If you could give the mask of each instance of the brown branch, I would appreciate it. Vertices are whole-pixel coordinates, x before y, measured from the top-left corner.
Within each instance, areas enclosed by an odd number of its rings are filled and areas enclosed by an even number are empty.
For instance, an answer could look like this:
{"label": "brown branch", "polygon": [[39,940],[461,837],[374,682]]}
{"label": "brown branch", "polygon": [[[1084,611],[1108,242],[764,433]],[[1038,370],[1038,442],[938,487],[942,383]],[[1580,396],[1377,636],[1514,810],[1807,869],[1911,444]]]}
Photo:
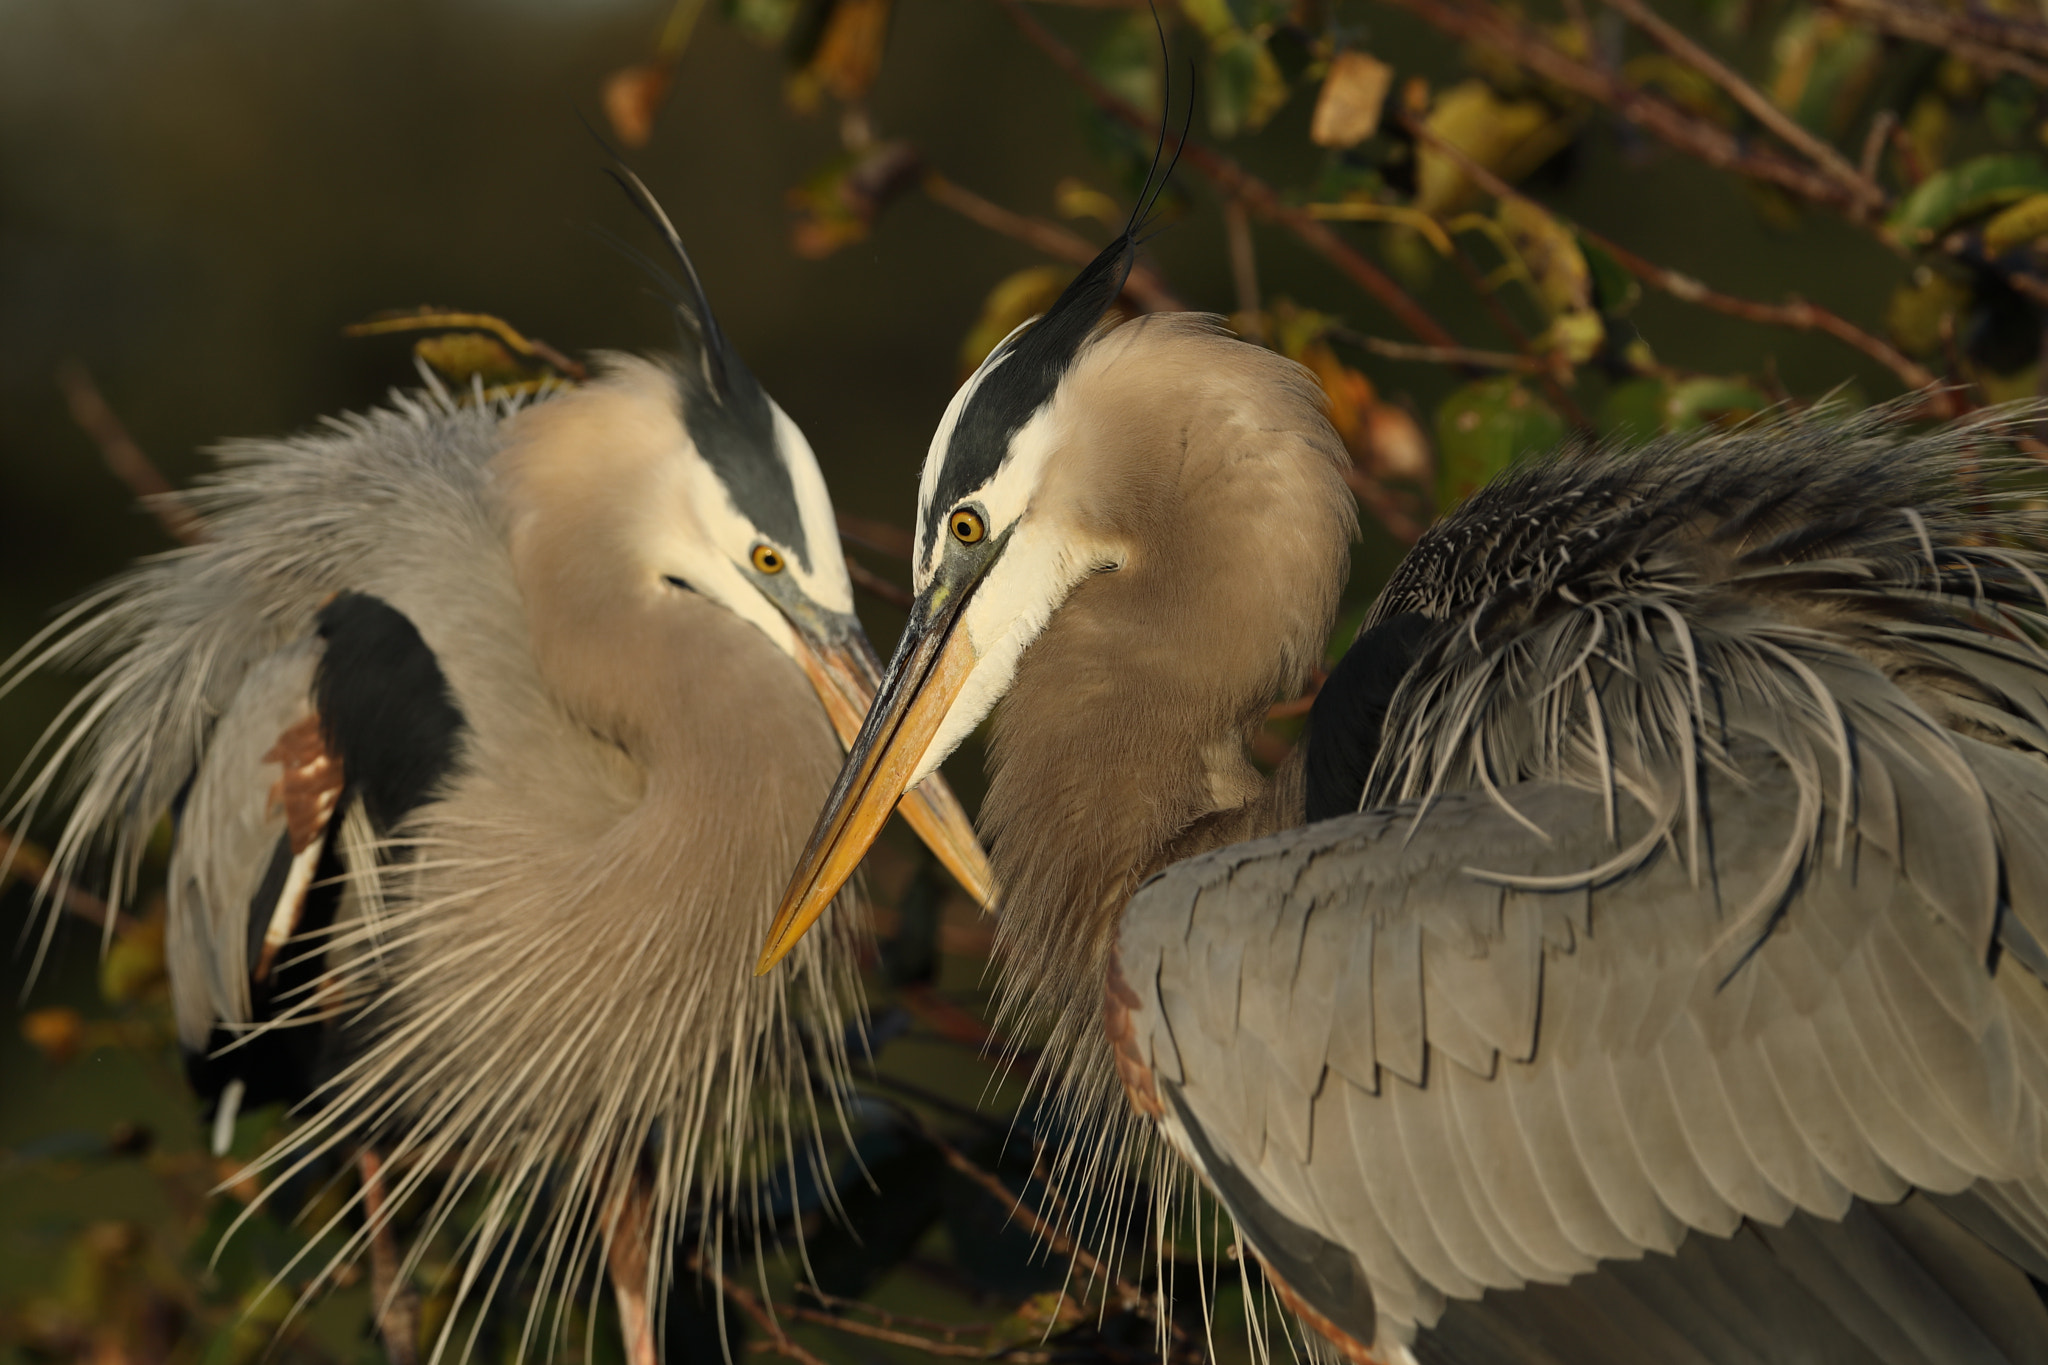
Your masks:
{"label": "brown branch", "polygon": [[912,594],[895,583],[870,570],[850,555],[845,555],[845,562],[849,577],[854,587],[898,608],[908,609],[914,600]]}
{"label": "brown branch", "polygon": [[984,1336],[998,1325],[992,1322],[952,1323],[888,1310],[866,1301],[832,1295],[808,1283],[798,1282],[795,1288],[799,1294],[815,1299],[822,1307],[835,1313],[858,1312],[877,1319],[885,1326],[903,1325],[950,1337],[965,1336]]}
{"label": "brown branch", "polygon": [[1844,186],[1867,212],[1883,207],[1886,192],[1868,174],[1858,171],[1832,146],[1803,127],[1742,77],[1650,8],[1644,0],[1604,0],[1671,54],[1713,80],[1742,108],[1786,144],[1804,154],[1823,171]]}
{"label": "brown branch", "polygon": [[1358,501],[1380,521],[1390,534],[1405,544],[1414,544],[1426,528],[1406,511],[1387,488],[1354,462],[1345,466],[1343,477]]}
{"label": "brown branch", "polygon": [[[1183,142],[1170,131],[1163,136],[1167,156],[1179,155],[1182,163],[1202,175],[1223,195],[1239,200],[1254,217],[1286,227],[1377,300],[1421,341],[1453,347],[1457,340],[1393,280],[1303,207],[1283,203],[1273,189],[1229,158],[1192,140]],[[1029,13],[1023,0],[996,0],[1024,35],[1068,75],[1103,112],[1148,136],[1159,131],[1157,121],[1110,90],[1090,72],[1080,58]]]}
{"label": "brown branch", "polygon": [[197,519],[180,501],[178,493],[135,441],[105,399],[82,363],[67,359],[56,370],[56,382],[63,393],[73,420],[98,446],[106,466],[141,500],[165,531],[181,544],[194,544],[203,538]]}
{"label": "brown branch", "polygon": [[[820,1309],[766,1301],[721,1272],[709,1272],[698,1255],[691,1255],[687,1264],[698,1275],[716,1280],[722,1292],[768,1334],[769,1341],[758,1345],[805,1365],[825,1365],[819,1358],[788,1337],[779,1320],[786,1317],[851,1335],[897,1345],[938,1357],[986,1360],[999,1359],[1024,1365],[1050,1361],[1050,1352],[1017,1352],[1007,1348],[990,1349],[977,1345],[929,1337],[888,1326],[886,1322],[897,1320],[887,1313],[858,1304],[885,1319],[885,1325],[871,1324]],[[916,1318],[931,1329],[951,1335],[987,1332],[987,1324],[946,1325]],[[820,1300],[836,1305],[848,1302],[819,1293]]]}
{"label": "brown branch", "polygon": [[[931,199],[990,230],[1023,242],[1048,255],[1084,266],[1103,249],[1058,224],[1020,214],[979,196],[936,171],[926,171],[922,186]],[[1186,308],[1153,270],[1141,264],[1133,267],[1122,292],[1145,312],[1182,311]]]}
{"label": "brown branch", "polygon": [[2013,72],[2038,85],[2048,86],[2048,66],[2038,59],[2048,59],[2048,26],[2032,21],[1989,14],[1976,7],[1967,12],[1904,0],[1823,0],[1835,12],[1893,36],[1941,48],[1969,64],[1988,70]]}
{"label": "brown branch", "polygon": [[[998,1176],[981,1168],[938,1134],[919,1113],[899,1106],[898,1111],[919,1129],[921,1135],[936,1148],[949,1165],[1003,1203],[1018,1223],[1057,1255],[1065,1256],[1091,1276],[1116,1289],[1122,1307],[1133,1308],[1146,1302],[1144,1290],[1115,1273],[1106,1263],[1027,1207],[1025,1201]],[[1177,1337],[1183,1329],[1169,1325]]]}
{"label": "brown branch", "polygon": [[1719,169],[1729,170],[1772,184],[1811,202],[1854,211],[1861,202],[1843,185],[1769,147],[1747,148],[1734,134],[1636,86],[1632,86],[1613,73],[1572,57],[1536,30],[1489,8],[1469,8],[1455,0],[1389,0],[1455,39],[1499,51],[1531,73],[1607,107],[1676,149]]}
{"label": "brown branch", "polygon": [[346,326],[342,330],[344,337],[362,337],[421,331],[474,331],[491,334],[517,355],[540,362],[579,384],[589,379],[587,367],[537,337],[528,337],[502,318],[489,314],[422,306],[410,313],[401,312],[378,316],[367,321]]}
{"label": "brown branch", "polygon": [[[1937,376],[1889,344],[1834,313],[1796,297],[1783,304],[1764,304],[1717,292],[1692,277],[1656,265],[1581,224],[1574,228],[1587,240],[1609,253],[1622,267],[1652,287],[1687,302],[1748,321],[1829,334],[1888,368],[1907,389],[1926,389],[1937,384]],[[1416,120],[1404,117],[1404,124],[1412,134],[1457,161],[1474,182],[1495,196],[1534,203]],[[1947,394],[1935,393],[1928,397],[1938,413],[1946,416],[1952,404]]]}
{"label": "brown branch", "polygon": [[876,552],[907,562],[914,557],[914,541],[911,533],[888,522],[839,512],[836,518],[837,527],[841,536]]}
{"label": "brown branch", "polygon": [[1546,371],[1551,367],[1542,357],[1459,346],[1445,347],[1403,342],[1367,335],[1339,326],[1331,326],[1325,333],[1330,339],[1383,358],[1532,374]]}
{"label": "brown branch", "polygon": [[826,1365],[823,1361],[800,1345],[789,1339],[772,1309],[772,1304],[765,1308],[762,1300],[719,1270],[712,1270],[705,1265],[700,1255],[693,1253],[687,1258],[686,1265],[699,1276],[715,1280],[724,1294],[768,1334],[769,1342],[764,1344],[785,1358],[797,1361],[802,1365]]}
{"label": "brown branch", "polygon": [[[48,889],[50,871],[48,854],[39,846],[0,827],[0,870],[31,883],[40,891]],[[62,888],[59,901],[65,911],[94,925],[103,931],[108,927],[110,908],[104,900],[67,883]],[[136,928],[136,921],[126,913],[112,912],[112,929],[117,934],[125,934]],[[0,875],[0,884],[4,884],[5,877]]]}

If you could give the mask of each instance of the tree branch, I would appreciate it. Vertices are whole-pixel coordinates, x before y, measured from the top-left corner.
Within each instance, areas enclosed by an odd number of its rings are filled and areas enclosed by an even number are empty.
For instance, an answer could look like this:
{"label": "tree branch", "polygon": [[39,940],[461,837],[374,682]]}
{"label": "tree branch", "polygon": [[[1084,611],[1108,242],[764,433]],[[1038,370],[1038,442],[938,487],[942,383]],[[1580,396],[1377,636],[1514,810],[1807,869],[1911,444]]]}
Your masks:
{"label": "tree branch", "polygon": [[1669,53],[1709,77],[1741,107],[1786,144],[1804,154],[1827,174],[1845,187],[1866,213],[1882,207],[1888,196],[1870,176],[1857,170],[1832,146],[1807,130],[1760,93],[1753,85],[1651,9],[1645,0],[1604,0],[1640,28]]}
{"label": "tree branch", "polygon": [[[936,171],[927,170],[921,184],[931,199],[990,230],[1023,242],[1048,255],[1083,266],[1099,255],[1101,248],[1063,226],[1018,213],[979,196]],[[1141,264],[1134,265],[1122,291],[1145,312],[1182,311],[1186,308],[1153,270]]]}
{"label": "tree branch", "polygon": [[1622,80],[1611,72],[1574,58],[1531,27],[1489,7],[1469,8],[1455,0],[1389,0],[1455,39],[1498,50],[1533,74],[1603,105],[1678,150],[1717,168],[1730,170],[1777,186],[1806,200],[1855,213],[1861,201],[1848,187],[1770,148],[1746,148],[1734,134]]}
{"label": "tree branch", "polygon": [[86,368],[77,360],[65,360],[56,371],[56,381],[65,398],[73,420],[99,447],[104,463],[148,509],[168,535],[182,544],[194,544],[203,538],[197,519],[182,503],[177,492],[133,438],[102,395]]}
{"label": "tree branch", "polygon": [[[49,857],[41,847],[0,827],[0,873],[11,873],[34,885],[39,891],[48,889]],[[58,900],[64,910],[104,931],[108,929],[111,913],[111,928],[116,935],[128,933],[136,927],[136,921],[125,913],[113,912],[104,900],[67,883]],[[4,885],[5,876],[0,876],[0,885]]]}
{"label": "tree branch", "polygon": [[[1273,189],[1232,160],[1193,140],[1183,142],[1169,131],[1164,136],[1166,152],[1205,177],[1221,194],[1239,200],[1254,217],[1284,226],[1372,296],[1418,339],[1433,345],[1456,346],[1456,339],[1398,284],[1302,207],[1283,203]],[[1144,134],[1159,132],[1158,122],[1104,86],[1077,56],[1025,9],[1024,0],[996,0],[1024,35],[1050,57],[1105,113]]]}
{"label": "tree branch", "polygon": [[[1888,368],[1907,389],[1929,389],[1937,384],[1937,376],[1892,346],[1829,310],[1795,297],[1784,304],[1764,304],[1716,292],[1692,277],[1660,267],[1581,224],[1574,228],[1587,240],[1609,253],[1620,265],[1648,285],[1689,303],[1749,321],[1829,334]],[[1425,141],[1459,163],[1466,174],[1490,194],[1529,203],[1534,202],[1414,119],[1403,116],[1404,125],[1418,140]],[[1951,415],[1952,401],[1945,393],[1934,392],[1927,397],[1939,415]]]}
{"label": "tree branch", "polygon": [[1943,49],[1965,62],[1985,70],[2017,73],[2038,86],[2048,86],[2048,26],[2029,20],[1990,14],[1977,7],[1962,11],[1906,0],[1823,0],[1833,11],[1887,34]]}

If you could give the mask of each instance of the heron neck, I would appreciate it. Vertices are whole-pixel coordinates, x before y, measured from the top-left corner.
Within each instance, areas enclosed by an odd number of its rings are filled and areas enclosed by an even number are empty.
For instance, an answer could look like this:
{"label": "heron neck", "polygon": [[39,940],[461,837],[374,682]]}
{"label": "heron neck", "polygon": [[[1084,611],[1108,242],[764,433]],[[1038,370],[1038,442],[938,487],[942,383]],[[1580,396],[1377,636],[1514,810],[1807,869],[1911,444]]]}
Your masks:
{"label": "heron neck", "polygon": [[1299,781],[1275,783],[1252,764],[1249,744],[1277,688],[1290,686],[1300,648],[1279,633],[1296,625],[1270,621],[1250,631],[1230,612],[1217,610],[1208,582],[1222,566],[1156,561],[1082,583],[1020,661],[1013,687],[993,717],[989,789],[981,818],[1004,899],[996,945],[1003,972],[999,1018],[1011,1037],[1049,1029],[1042,1066],[1063,1080],[1070,1102],[1086,1107],[1115,1097],[1113,1071],[1099,1021],[1108,964],[1123,909],[1142,880],[1175,860],[1288,825],[1286,792],[1299,792]]}

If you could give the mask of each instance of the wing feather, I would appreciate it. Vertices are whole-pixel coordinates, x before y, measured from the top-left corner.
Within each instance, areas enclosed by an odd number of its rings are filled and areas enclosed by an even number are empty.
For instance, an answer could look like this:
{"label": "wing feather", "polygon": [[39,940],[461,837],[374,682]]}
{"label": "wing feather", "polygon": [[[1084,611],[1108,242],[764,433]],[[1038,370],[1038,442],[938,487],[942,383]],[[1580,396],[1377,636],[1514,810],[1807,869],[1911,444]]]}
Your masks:
{"label": "wing feather", "polygon": [[[2015,957],[1985,957],[1978,843],[1997,842],[1982,786],[1910,735],[1920,754],[1874,781],[1875,758],[1852,776],[1859,803],[1891,795],[1898,828],[1947,830],[1957,849],[1909,833],[1888,850],[1856,820],[1783,867],[1786,840],[1833,827],[1826,779],[1817,790],[1769,750],[1737,748],[1703,772],[1701,865],[1687,865],[1674,839],[1588,886],[1551,891],[1513,883],[1610,860],[1599,793],[1533,782],[1503,793],[1547,840],[1479,792],[1440,793],[1419,820],[1413,807],[1357,814],[1178,864],[1138,894],[1121,928],[1123,959],[1160,963],[1134,1014],[1139,1046],[1186,1078],[1186,1119],[1298,1226],[1354,1253],[1378,1296],[1383,1332],[1429,1327],[1442,1304],[1519,1302],[1541,1284],[1588,1283],[1648,1256],[1662,1264],[1712,1264],[1731,1294],[1761,1294],[1760,1332],[1799,1303],[1834,1316],[1814,1340],[1887,1361],[1868,1324],[1922,1320],[1938,1335],[1961,1309],[1868,1244],[1880,1225],[1836,1231],[1918,1188],[1942,1195],[2002,1181],[2024,1191],[1997,1224],[2022,1245],[2037,1246],[2027,1200],[2048,1183],[2040,1108],[2048,1101],[2048,988]],[[1646,1269],[1599,1291],[1622,1321],[1698,1321],[1718,1289],[1689,1298]],[[1240,1103],[1299,1102],[1312,1069],[1321,1087],[1306,1148],[1289,1120],[1231,1111]],[[1256,884],[1304,902],[1297,912],[1238,903],[1246,865],[1265,859],[1287,870]],[[1623,800],[1613,843],[1632,845],[1671,804],[1649,793]],[[1732,1326],[1702,1360],[1784,1359],[1783,1348]],[[1313,988],[1330,1007],[1261,1014],[1239,1002]],[[1218,1087],[1171,1040],[1197,1035],[1216,1049]],[[1262,1091],[1223,1058],[1230,1052],[1276,1079]],[[1774,1282],[1753,1260],[1796,1259]],[[1147,945],[1177,938],[1188,946],[1180,959]],[[1285,951],[1249,947],[1262,934],[1278,935]],[[1255,1249],[1272,1232],[1240,1222]]]}

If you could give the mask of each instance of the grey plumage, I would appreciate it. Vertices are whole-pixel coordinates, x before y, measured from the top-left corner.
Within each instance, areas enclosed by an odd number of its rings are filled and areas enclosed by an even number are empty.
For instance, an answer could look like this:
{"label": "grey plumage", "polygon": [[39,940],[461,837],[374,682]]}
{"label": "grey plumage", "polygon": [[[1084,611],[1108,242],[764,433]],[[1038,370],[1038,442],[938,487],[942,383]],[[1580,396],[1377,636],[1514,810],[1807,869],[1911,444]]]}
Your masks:
{"label": "grey plumage", "polygon": [[892,798],[905,744],[929,767],[993,703],[988,822],[1006,902],[999,940],[1007,1018],[1050,1030],[1040,1077],[1095,1136],[1059,1157],[1059,1174],[1081,1184],[1163,1135],[1220,1196],[1293,1305],[1353,1359],[1637,1361],[1689,1340],[1702,1360],[1831,1361],[1846,1341],[1888,1362],[2048,1357],[2048,1313],[2023,1272],[2048,1260],[2047,1090],[2048,527],[2010,485],[2037,475],[1988,455],[2013,411],[1915,435],[1897,410],[1820,411],[1628,449],[1573,449],[1501,478],[1423,537],[1373,607],[1365,637],[1412,651],[1358,731],[1312,731],[1308,744],[1361,743],[1354,814],[1304,827],[1300,768],[1261,783],[1245,761],[1247,732],[1321,645],[1344,560],[1340,449],[1298,372],[1191,320],[1153,318],[1100,333],[950,510],[932,508],[980,390],[970,379],[934,440],[919,525],[966,525],[957,545],[924,535],[910,636],[792,882],[772,945],[838,882],[863,806]]}
{"label": "grey plumage", "polygon": [[[754,983],[746,971],[781,878],[840,755],[811,626],[850,654],[863,649],[821,480],[800,434],[764,396],[778,470],[796,498],[777,523],[811,540],[805,559],[754,522],[691,444],[681,410],[694,390],[664,365],[613,355],[591,384],[528,403],[459,401],[436,386],[288,440],[235,443],[189,498],[205,541],[145,562],[60,619],[9,667],[96,669],[57,724],[47,765],[25,786],[21,812],[61,798],[71,807],[52,862],[64,880],[102,851],[112,861],[115,904],[133,884],[142,847],[189,777],[171,872],[168,962],[185,1046],[328,1030],[303,1121],[252,1166],[270,1176],[367,1154],[383,1183],[334,1216],[346,1244],[322,1276],[359,1252],[407,1199],[424,1213],[408,1269],[463,1199],[482,1194],[459,1264],[459,1301],[496,1294],[512,1243],[533,1245],[540,1292],[526,1321],[526,1347],[551,1344],[547,1291],[588,1285],[607,1260],[624,1314],[657,1312],[693,1201],[703,1209],[696,1244],[716,1261],[723,1227],[751,1216],[744,1197],[773,1163],[813,1161],[847,1073],[842,1013],[857,1001],[852,926],[840,920],[790,980]],[[250,988],[266,902],[257,885],[285,852],[278,735],[303,720],[318,763],[340,764],[331,717],[314,714],[333,602],[370,601],[418,638],[458,717],[450,764],[404,818],[380,828],[365,814],[370,789],[334,770],[305,863],[339,868],[340,900],[331,927],[286,926],[291,958],[311,973],[259,1026]],[[635,1361],[652,1360],[654,1323],[625,1324]],[[747,564],[750,536],[791,561]],[[451,1315],[434,1352],[466,1351]]]}
{"label": "grey plumage", "polygon": [[[2020,1278],[1979,1306],[1924,1282],[1885,1230],[1935,1196],[1993,1191],[2030,1210],[2048,1193],[2048,998],[2037,949],[2048,911],[2037,879],[2048,783],[2041,533],[2009,497],[1972,492],[1963,457],[1993,426],[1910,437],[1882,414],[1804,420],[1629,452],[1575,452],[1503,479],[1425,538],[1375,605],[1373,619],[1420,609],[1439,621],[1395,699],[1363,811],[1180,863],[1135,896],[1123,920],[1119,963],[1138,995],[1139,1048],[1201,1126],[1205,1143],[1293,1222],[1353,1251],[1372,1283],[1385,1345],[1413,1342],[1425,1358],[1489,1361],[1479,1337],[1529,1322],[1512,1289],[1571,1281],[1573,1298],[1550,1303],[1584,1331],[1623,1261],[1678,1255],[1677,1287],[1693,1282],[1684,1247],[1729,1237],[1804,1285],[1827,1255],[1862,1297],[1811,1304],[1888,1361],[2048,1357],[2048,1315]],[[1329,1013],[1375,1024],[1370,1039],[1276,1029],[1248,1005],[1323,990],[1314,970],[1341,972]],[[1984,1236],[2039,1265],[2048,1244],[2025,1218],[1994,1214],[1970,1234],[1939,1224],[1962,1256]],[[1244,942],[1245,972],[1227,991],[1185,965],[1191,943]],[[1267,1071],[1263,1098],[1215,1089],[1231,1051],[1296,1058]],[[1582,1337],[1564,1359],[1664,1358],[1629,1333],[1609,1343]],[[1802,1358],[1783,1340],[1693,1347],[1699,1360]],[[1643,1311],[1688,1340],[1684,1310],[1654,1299]],[[2005,1324],[1997,1355],[1975,1325],[1982,1314]]]}

